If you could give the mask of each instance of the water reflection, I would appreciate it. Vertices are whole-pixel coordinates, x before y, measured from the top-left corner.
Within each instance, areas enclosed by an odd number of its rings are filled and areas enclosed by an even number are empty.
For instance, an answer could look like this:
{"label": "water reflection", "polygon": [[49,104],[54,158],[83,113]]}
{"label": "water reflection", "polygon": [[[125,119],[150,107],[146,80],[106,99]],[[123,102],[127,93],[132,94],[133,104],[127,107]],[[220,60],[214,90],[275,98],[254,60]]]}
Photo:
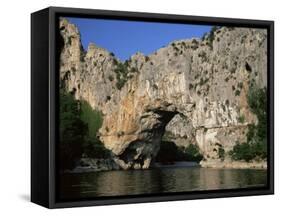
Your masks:
{"label": "water reflection", "polygon": [[144,170],[118,171],[97,172],[80,174],[64,174],[61,176],[60,189],[61,198],[67,198],[71,199],[76,198],[83,198],[100,196],[130,195],[169,192],[181,192],[186,191],[209,190],[222,189],[243,188],[261,186],[265,186],[267,182],[266,170],[226,169],[216,169],[193,167],[188,167],[186,168],[168,168]]}

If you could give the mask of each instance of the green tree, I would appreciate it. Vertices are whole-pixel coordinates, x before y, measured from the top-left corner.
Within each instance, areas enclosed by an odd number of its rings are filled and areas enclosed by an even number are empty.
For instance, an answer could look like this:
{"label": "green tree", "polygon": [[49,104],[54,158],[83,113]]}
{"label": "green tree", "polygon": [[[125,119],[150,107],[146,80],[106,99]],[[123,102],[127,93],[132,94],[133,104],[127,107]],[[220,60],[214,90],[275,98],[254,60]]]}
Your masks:
{"label": "green tree", "polygon": [[59,139],[60,165],[62,169],[71,168],[75,165],[75,161],[81,157],[82,151],[82,144],[85,140],[87,132],[87,125],[80,118],[81,112],[79,108],[79,102],[75,100],[73,95],[71,93],[67,93],[61,89],[60,94],[60,105],[59,120],[60,118],[59,127]]}
{"label": "green tree", "polygon": [[90,104],[85,101],[81,101],[81,118],[84,123],[88,125],[88,131],[87,136],[84,142],[83,143],[83,153],[86,157],[97,158],[108,158],[110,155],[110,151],[105,148],[103,144],[99,139],[98,134],[98,132],[102,125],[103,121],[103,116],[101,111],[95,110],[90,106]]}
{"label": "green tree", "polygon": [[200,162],[203,158],[203,157],[199,150],[198,146],[193,144],[190,144],[186,149],[185,147],[184,154],[184,159],[187,161],[193,161]]}
{"label": "green tree", "polygon": [[88,103],[85,101],[81,101],[81,113],[80,117],[83,122],[88,125],[88,134],[89,138],[93,140],[97,140],[98,139],[97,136],[98,131],[101,127],[103,122],[103,119],[102,112],[97,110],[92,109],[92,108],[89,103]]}
{"label": "green tree", "polygon": [[248,161],[256,159],[266,159],[267,155],[267,88],[259,88],[254,85],[249,90],[247,97],[248,103],[252,112],[257,115],[258,121],[258,125],[250,125],[248,128],[247,141],[243,143],[237,143],[233,149],[230,153],[231,157],[235,160],[243,160]]}
{"label": "green tree", "polygon": [[207,44],[211,47],[209,48],[213,49],[213,42],[215,38],[215,32],[220,28],[216,26],[213,26],[211,29],[209,34],[208,35],[207,40]]}

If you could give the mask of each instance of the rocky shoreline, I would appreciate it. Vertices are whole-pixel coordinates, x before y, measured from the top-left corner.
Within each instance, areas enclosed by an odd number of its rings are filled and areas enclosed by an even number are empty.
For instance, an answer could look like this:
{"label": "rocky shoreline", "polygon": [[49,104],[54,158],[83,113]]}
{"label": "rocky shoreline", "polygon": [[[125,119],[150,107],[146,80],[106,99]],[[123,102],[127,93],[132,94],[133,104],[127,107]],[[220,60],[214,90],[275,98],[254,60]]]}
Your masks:
{"label": "rocky shoreline", "polygon": [[[224,161],[214,160],[212,161],[201,161],[200,163],[194,162],[183,161],[177,162],[170,164],[156,163],[152,164],[150,168],[176,168],[199,167],[205,168],[228,169],[267,169],[267,161],[254,161],[250,162],[240,161]],[[121,170],[120,166],[112,159],[98,159],[86,158],[82,158],[74,169],[64,171],[67,173],[82,173],[102,171],[106,171]]]}
{"label": "rocky shoreline", "polygon": [[71,173],[83,173],[88,172],[105,171],[118,170],[121,168],[111,159],[103,159],[85,158],[80,159],[80,160],[75,168],[71,170],[67,170],[66,172]]}
{"label": "rocky shoreline", "polygon": [[250,162],[242,161],[224,161],[215,160],[211,161],[201,161],[200,163],[201,167],[208,168],[223,168],[240,169],[267,169],[267,162],[265,161],[254,161]]}

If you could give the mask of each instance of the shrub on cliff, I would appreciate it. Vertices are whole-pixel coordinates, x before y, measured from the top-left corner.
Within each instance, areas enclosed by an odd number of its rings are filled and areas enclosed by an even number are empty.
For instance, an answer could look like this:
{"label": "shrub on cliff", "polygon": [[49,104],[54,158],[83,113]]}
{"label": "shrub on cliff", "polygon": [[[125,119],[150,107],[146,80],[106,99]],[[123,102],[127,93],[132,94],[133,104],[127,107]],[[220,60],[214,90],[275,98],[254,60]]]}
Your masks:
{"label": "shrub on cliff", "polygon": [[124,85],[128,79],[128,71],[129,73],[127,66],[128,68],[128,62],[127,60],[124,64],[120,62],[118,62],[114,71],[115,71],[117,80],[116,85],[116,87],[120,90]]}
{"label": "shrub on cliff", "polygon": [[210,31],[207,35],[205,34],[202,38],[202,40],[206,40],[208,42],[206,43],[212,50],[213,48],[213,42],[215,38],[215,32],[220,28],[216,26],[213,26]]}
{"label": "shrub on cliff", "polygon": [[253,150],[249,144],[248,143],[244,143],[240,144],[241,143],[237,142],[233,149],[230,153],[232,159],[237,160],[244,160],[248,162],[254,158],[254,155]]}
{"label": "shrub on cliff", "polygon": [[253,113],[257,115],[258,121],[258,125],[250,125],[248,128],[247,141],[243,143],[237,143],[234,147],[230,154],[233,160],[243,160],[248,161],[257,159],[266,159],[267,155],[267,96],[266,94],[268,89],[264,88],[259,88],[256,86],[254,86],[249,89],[247,100],[248,98],[248,103]]}
{"label": "shrub on cliff", "polygon": [[203,158],[202,154],[201,154],[197,145],[190,144],[187,148],[185,148],[184,152],[184,156],[185,160],[189,161],[193,161],[200,162]]}

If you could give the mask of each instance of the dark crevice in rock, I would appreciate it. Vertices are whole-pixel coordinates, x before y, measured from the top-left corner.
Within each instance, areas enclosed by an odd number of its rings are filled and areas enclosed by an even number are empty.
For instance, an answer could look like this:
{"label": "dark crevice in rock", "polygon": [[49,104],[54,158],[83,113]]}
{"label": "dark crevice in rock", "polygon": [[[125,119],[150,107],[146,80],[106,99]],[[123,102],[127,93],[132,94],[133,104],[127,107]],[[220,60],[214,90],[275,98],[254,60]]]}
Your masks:
{"label": "dark crevice in rock", "polygon": [[175,111],[175,112],[160,110],[155,110],[157,111],[153,111],[160,116],[159,120],[163,123],[164,127],[165,127],[176,114],[177,114],[179,113]]}
{"label": "dark crevice in rock", "polygon": [[136,151],[134,143],[137,143],[137,141],[133,141],[135,142],[132,142],[128,148],[126,148],[124,152],[120,155],[119,156],[118,158],[122,160],[126,163],[130,162],[128,161],[133,161],[134,159],[134,155],[136,155]]}
{"label": "dark crevice in rock", "polygon": [[252,70],[251,66],[247,63],[249,62],[246,62],[245,65],[246,70],[249,72],[253,71]]}

